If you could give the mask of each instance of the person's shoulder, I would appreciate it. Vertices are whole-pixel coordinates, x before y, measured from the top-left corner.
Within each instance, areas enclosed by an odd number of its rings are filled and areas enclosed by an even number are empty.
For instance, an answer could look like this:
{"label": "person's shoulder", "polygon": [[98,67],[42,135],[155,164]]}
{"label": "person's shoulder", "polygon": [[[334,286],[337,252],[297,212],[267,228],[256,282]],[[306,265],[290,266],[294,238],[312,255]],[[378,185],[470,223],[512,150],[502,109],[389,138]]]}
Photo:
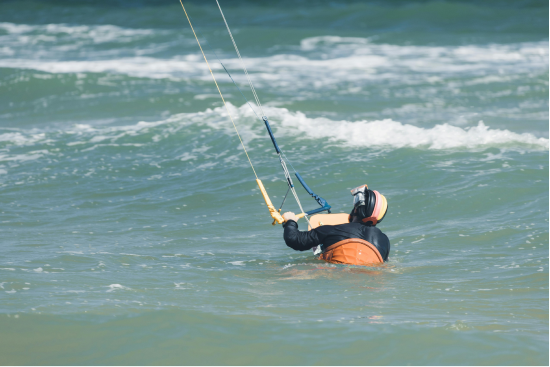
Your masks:
{"label": "person's shoulder", "polygon": [[374,226],[364,226],[364,227],[366,230],[371,231],[377,233],[383,233],[378,227]]}
{"label": "person's shoulder", "polygon": [[375,226],[365,226],[366,230],[366,231],[370,232],[371,235],[374,235],[385,240],[389,242],[389,238],[388,237],[382,230]]}
{"label": "person's shoulder", "polygon": [[342,223],[344,224],[332,225],[327,225],[322,227],[325,227],[330,228],[345,229],[358,228],[363,227],[363,225],[359,223]]}
{"label": "person's shoulder", "polygon": [[361,230],[365,230],[369,231],[371,230],[367,228],[372,228],[376,230],[379,230],[375,227],[369,227],[361,223],[352,222],[350,223],[346,223],[335,225],[324,225],[316,228],[323,228],[328,230],[333,229],[352,230],[350,229]]}
{"label": "person's shoulder", "polygon": [[353,227],[358,224],[356,223],[342,223],[344,224],[332,225],[323,225],[315,228],[314,230],[321,233],[329,233],[335,230],[336,229],[345,230]]}
{"label": "person's shoulder", "polygon": [[383,231],[377,227],[375,226],[364,226],[363,225],[364,231],[376,234],[377,235],[382,235],[386,237],[387,237]]}

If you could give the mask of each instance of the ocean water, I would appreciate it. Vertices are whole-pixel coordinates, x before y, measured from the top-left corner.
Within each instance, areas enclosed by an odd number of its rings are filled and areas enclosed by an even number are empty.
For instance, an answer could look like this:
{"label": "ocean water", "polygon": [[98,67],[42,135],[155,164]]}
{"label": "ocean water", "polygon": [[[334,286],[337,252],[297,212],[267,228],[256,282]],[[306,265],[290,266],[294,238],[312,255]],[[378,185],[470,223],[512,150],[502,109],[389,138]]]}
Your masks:
{"label": "ocean water", "polygon": [[[0,364],[239,364],[416,365],[453,364],[548,365],[549,75],[548,2],[525,1],[267,2],[220,1],[278,141],[296,170],[338,213],[351,210],[350,188],[366,183],[389,198],[389,213],[379,227],[391,238],[390,260],[381,267],[336,266],[317,261],[311,252],[296,252],[285,246],[280,226],[273,227],[251,170],[178,1],[119,1],[6,1],[0,5]],[[214,0],[185,3],[253,163],[277,207],[287,188],[266,130],[215,59],[219,56],[249,100],[253,99]],[[301,187],[298,193],[307,211],[318,206]],[[298,205],[289,198],[284,208],[298,212]]]}

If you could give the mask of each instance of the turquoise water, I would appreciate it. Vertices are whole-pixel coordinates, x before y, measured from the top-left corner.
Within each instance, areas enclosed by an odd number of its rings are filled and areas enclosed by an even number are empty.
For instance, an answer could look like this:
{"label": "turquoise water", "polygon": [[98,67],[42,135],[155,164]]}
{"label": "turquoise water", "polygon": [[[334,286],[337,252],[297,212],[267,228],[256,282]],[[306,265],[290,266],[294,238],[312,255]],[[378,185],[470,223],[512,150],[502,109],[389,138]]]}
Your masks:
{"label": "turquoise water", "polygon": [[[350,188],[366,183],[386,196],[391,209],[380,227],[391,238],[390,261],[378,268],[338,266],[318,262],[310,252],[295,252],[285,246],[280,226],[273,226],[246,159],[178,2],[33,2],[17,1],[0,3],[0,325],[1,364],[467,364],[548,365],[548,148],[548,4],[535,2],[396,2],[388,4],[381,2],[220,2],[281,147],[309,185],[340,213],[351,210]],[[276,207],[286,191],[284,177],[266,132],[217,62],[212,50],[222,59],[247,97],[253,99],[215,3],[184,3],[202,40],[208,40],[207,54],[254,164]],[[317,206],[303,190],[298,193],[307,211]],[[288,199],[285,208],[298,212],[296,202]]]}

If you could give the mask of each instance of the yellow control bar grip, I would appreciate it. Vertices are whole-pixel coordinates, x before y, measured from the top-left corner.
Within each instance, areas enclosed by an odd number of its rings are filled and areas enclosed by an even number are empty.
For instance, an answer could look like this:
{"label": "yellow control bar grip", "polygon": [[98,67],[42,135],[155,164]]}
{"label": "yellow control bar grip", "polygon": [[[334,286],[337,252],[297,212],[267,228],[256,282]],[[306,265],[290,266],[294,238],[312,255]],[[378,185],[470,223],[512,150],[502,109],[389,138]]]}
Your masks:
{"label": "yellow control bar grip", "polygon": [[[276,223],[281,224],[285,222],[280,213],[280,211],[276,210],[271,201],[261,180],[257,179],[256,180],[256,181],[263,196],[271,216],[274,220],[272,224],[275,225]],[[297,219],[302,218],[307,214],[303,213],[296,214]]]}
{"label": "yellow control bar grip", "polygon": [[[297,219],[302,218],[305,216],[305,213],[301,213],[296,215]],[[273,225],[275,225],[277,222],[275,219],[272,224]],[[280,214],[281,210],[280,208],[278,212],[279,212]],[[284,221],[284,218],[283,219]]]}
{"label": "yellow control bar grip", "polygon": [[271,216],[277,223],[282,224],[284,221],[282,217],[279,212],[275,208],[272,203],[261,180],[257,179],[256,180],[256,181],[263,196]]}

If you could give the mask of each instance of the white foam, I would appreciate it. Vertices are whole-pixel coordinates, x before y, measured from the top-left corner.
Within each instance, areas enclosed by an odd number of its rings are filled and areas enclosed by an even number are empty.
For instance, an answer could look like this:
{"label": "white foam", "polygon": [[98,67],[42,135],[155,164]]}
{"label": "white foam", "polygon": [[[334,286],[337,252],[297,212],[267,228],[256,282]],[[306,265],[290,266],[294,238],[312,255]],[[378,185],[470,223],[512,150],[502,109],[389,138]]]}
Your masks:
{"label": "white foam", "polygon": [[371,40],[370,38],[352,37],[328,36],[317,36],[303,39],[300,43],[300,49],[304,51],[310,51],[315,50],[323,46],[327,46],[332,48],[336,45],[348,44],[350,46],[365,45],[370,44]]}
{"label": "white foam", "polygon": [[120,255],[132,256],[141,257],[146,257],[146,255],[131,254],[129,253],[120,253]]}
{"label": "white foam", "polygon": [[235,261],[231,262],[227,262],[230,264],[237,266],[242,266],[246,265],[244,263],[244,261]]}
{"label": "white foam", "polygon": [[71,40],[89,40],[95,43],[99,43],[113,42],[122,43],[131,41],[138,37],[141,38],[145,36],[168,34],[171,31],[155,29],[137,29],[125,28],[113,25],[79,25],[75,26],[64,24],[56,24],[36,25],[18,24],[6,22],[0,22],[0,29],[4,30],[10,35],[15,35],[20,42],[35,43],[38,41],[57,41],[65,36]]}
{"label": "white foam", "polygon": [[[204,66],[200,63],[197,55],[189,55],[184,57],[172,59],[161,59],[149,57],[134,57],[88,61],[65,61],[39,60],[15,58],[6,58],[0,59],[0,67],[23,69],[29,69],[52,73],[104,73],[123,74],[138,77],[157,79],[169,79],[180,80],[191,76],[208,81],[208,74],[204,73]],[[222,67],[217,67],[212,65],[213,69],[219,69]]]}
{"label": "white foam", "polygon": [[4,154],[0,154],[0,162],[7,161],[21,161],[19,162],[25,161],[29,161],[38,159],[42,157],[44,155],[40,154],[14,154],[10,155]]}
{"label": "white foam", "polygon": [[197,156],[192,154],[188,152],[186,152],[181,155],[177,157],[176,158],[176,159],[180,159],[182,161],[192,160],[196,160],[197,158]]}
{"label": "white foam", "polygon": [[28,134],[24,135],[23,133],[19,132],[10,132],[6,133],[0,134],[0,142],[8,142],[18,146],[27,145],[31,145],[39,141],[44,140],[46,134],[42,133]]}
{"label": "white foam", "polygon": [[113,292],[117,290],[131,290],[131,288],[123,286],[119,284],[112,284],[108,286],[109,290],[108,288],[107,292]]}
{"label": "white foam", "polygon": [[[504,129],[494,129],[480,121],[475,126],[461,127],[446,123],[425,127],[402,123],[391,119],[371,120],[334,120],[323,117],[310,117],[299,111],[294,112],[284,108],[263,106],[277,136],[300,140],[316,140],[343,148],[395,149],[404,148],[429,149],[481,149],[491,146],[532,150],[549,150],[549,140],[529,133],[518,133]],[[40,144],[53,139],[61,139],[74,138],[83,151],[111,145],[122,137],[149,134],[153,128],[156,134],[155,144],[169,137],[175,132],[190,126],[201,128],[205,127],[233,137],[235,133],[224,106],[196,113],[183,113],[171,116],[167,119],[153,122],[140,122],[132,125],[109,127],[93,127],[86,125],[77,125],[67,130],[49,134],[20,132],[1,134],[0,138],[14,145]],[[262,122],[258,120],[248,105],[237,107],[228,103],[228,107],[236,122],[245,145],[249,146],[254,141],[263,141],[267,139]],[[0,154],[0,161],[21,161],[38,159],[47,154],[48,150],[36,150],[25,154]],[[183,161],[194,161],[200,156],[205,156],[210,147],[206,146],[201,149],[194,149],[190,152],[185,152],[176,158]],[[208,169],[214,167],[214,162],[204,162],[195,169]],[[110,144],[92,144],[98,141],[109,141]],[[235,156],[225,157],[223,161],[231,161]],[[91,175],[95,173],[92,169],[84,175]],[[161,178],[157,174],[149,179]]]}
{"label": "white foam", "polygon": [[[476,83],[491,83],[499,81],[498,75],[509,78],[527,73],[546,73],[548,69],[549,53],[547,41],[504,44],[490,44],[454,46],[425,46],[378,44],[367,38],[326,35],[302,39],[299,45],[282,47],[279,54],[260,57],[245,57],[244,61],[257,86],[276,88],[283,91],[301,90],[305,93],[317,88],[334,88],[336,84],[353,83],[355,87],[372,82],[393,82],[408,85],[443,82],[446,77],[453,78],[453,83],[471,83],[470,78],[454,78],[465,74],[474,79]],[[0,36],[0,43],[5,49],[0,60],[0,67],[37,70],[52,73],[104,73],[121,74],[146,78],[165,78],[179,80],[197,79],[210,82],[210,75],[195,47],[190,48],[187,55],[169,58],[145,56],[156,53],[137,49],[107,53],[103,50],[86,49],[86,58],[70,56],[70,52],[82,50],[82,42],[96,43],[133,41],[137,37],[149,37],[163,35],[169,40],[176,34],[169,30],[129,29],[111,25],[91,26],[71,26],[63,24],[52,24],[41,26],[0,23],[0,28],[9,32],[8,36]],[[238,59],[232,54],[220,55],[238,83],[246,83]],[[41,48],[39,53],[27,53],[28,44],[40,44],[47,41],[53,44]],[[142,48],[158,50],[158,39],[150,42],[141,39]],[[220,78],[225,78],[223,68],[212,59],[211,66]],[[196,99],[214,98],[214,94],[199,94]],[[187,37],[177,42],[193,41]]]}
{"label": "white foam", "polygon": [[[270,117],[277,136],[286,136],[301,139],[320,139],[336,144],[341,147],[358,148],[408,148],[431,149],[449,149],[480,148],[490,146],[498,146],[521,147],[539,150],[549,150],[549,140],[529,133],[516,133],[508,130],[492,129],[480,121],[477,126],[462,128],[445,123],[426,128],[405,124],[388,119],[370,121],[364,120],[353,121],[339,120],[333,120],[326,118],[310,118],[301,112],[292,112],[284,108],[270,107],[265,107],[266,112]],[[239,108],[230,105],[231,112],[234,116],[251,119],[255,117],[248,106],[244,105]],[[252,140],[258,137],[246,132],[251,126],[247,125],[244,129],[247,137]],[[226,115],[225,109],[220,107],[211,112]],[[262,126],[256,125],[252,127],[260,130]]]}
{"label": "white foam", "polygon": [[36,26],[34,26],[23,24],[18,24],[6,22],[0,22],[0,29],[2,29],[11,34],[17,34],[30,32],[36,28]]}

